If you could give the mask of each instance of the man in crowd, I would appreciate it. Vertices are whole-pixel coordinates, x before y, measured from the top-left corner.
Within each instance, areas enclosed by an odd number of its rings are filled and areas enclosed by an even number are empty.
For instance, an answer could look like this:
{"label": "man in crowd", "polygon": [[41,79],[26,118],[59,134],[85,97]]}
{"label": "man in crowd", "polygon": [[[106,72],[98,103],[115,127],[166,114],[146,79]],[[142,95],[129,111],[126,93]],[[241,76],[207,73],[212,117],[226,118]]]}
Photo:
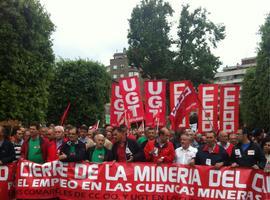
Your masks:
{"label": "man in crowd", "polygon": [[87,150],[86,156],[86,160],[90,161],[91,162],[101,163],[105,161],[112,161],[113,159],[112,152],[104,146],[105,140],[105,138],[103,134],[97,134],[94,136],[95,146],[91,147]]}
{"label": "man in crowd", "polygon": [[158,137],[156,140],[148,141],[148,142],[145,147],[144,150],[146,160],[151,162],[158,163],[172,163],[175,157],[175,152],[173,144],[169,141],[170,133],[170,131],[165,127],[164,127],[160,129],[158,133]]}
{"label": "man in crowd", "polygon": [[235,146],[227,141],[229,140],[228,134],[227,132],[221,131],[219,134],[219,140],[218,144],[224,148],[229,156],[231,156],[233,147]]}
{"label": "man in crowd", "polygon": [[58,154],[61,148],[67,140],[68,139],[64,138],[64,128],[61,126],[55,126],[54,132],[55,132],[56,147],[58,152]]}
{"label": "man in crowd", "polygon": [[123,127],[118,127],[113,130],[113,134],[114,136],[115,142],[112,149],[114,160],[121,162],[133,162],[144,161],[144,157],[143,152],[140,148],[136,141],[131,139],[127,137],[127,128],[122,126]]}
{"label": "man in crowd", "polygon": [[21,156],[21,151],[22,145],[24,141],[23,138],[25,130],[23,127],[19,127],[16,131],[15,135],[13,136],[12,141],[14,147],[16,158],[17,161]]}
{"label": "man in crowd", "polygon": [[220,169],[223,165],[224,166],[228,164],[228,155],[226,151],[222,146],[218,145],[216,140],[217,138],[216,133],[212,132],[207,132],[206,135],[206,144],[202,146],[199,148],[195,158],[195,164],[198,165],[202,165],[215,166],[216,169]]}
{"label": "man in crowd", "polygon": [[39,135],[42,137],[46,137],[47,132],[48,128],[45,126],[41,126],[39,129]]}
{"label": "man in crowd", "polygon": [[82,125],[79,129],[79,137],[80,135],[79,140],[80,141],[85,144],[88,142],[89,138],[87,137],[88,127],[86,125]]}
{"label": "man in crowd", "polygon": [[244,129],[242,133],[238,135],[239,141],[239,142],[233,149],[231,157],[232,167],[236,167],[240,166],[247,167],[251,167],[255,169],[259,169],[259,168],[263,169],[265,165],[266,161],[265,155],[264,154],[261,148],[258,144],[253,142],[249,140],[249,133],[248,129]]}
{"label": "man in crowd", "polygon": [[191,146],[198,149],[200,145],[199,144],[196,140],[195,137],[195,131],[194,133],[192,129],[186,129],[185,131],[191,138]]}
{"label": "man in crowd", "polygon": [[197,148],[195,148],[191,146],[191,142],[192,140],[190,135],[186,133],[185,133],[181,135],[180,138],[181,147],[177,148],[175,151],[175,162],[180,164],[184,164],[195,165],[195,159],[197,151],[198,151]]}
{"label": "man in crowd", "polygon": [[238,144],[238,134],[243,132],[241,131],[243,130],[239,131],[239,129],[237,134],[233,133],[229,134],[229,142],[234,146]]}
{"label": "man in crowd", "polygon": [[112,133],[113,127],[109,125],[108,124],[105,128],[106,133],[105,137],[110,141],[113,143],[113,137]]}
{"label": "man in crowd", "polygon": [[266,160],[266,162],[265,166],[264,171],[268,173],[270,172],[270,137],[268,136],[267,138],[266,136],[262,142],[262,145]]}
{"label": "man in crowd", "polygon": [[155,129],[152,127],[147,127],[145,130],[145,136],[143,136],[147,139],[145,141],[140,144],[140,146],[143,150],[144,149],[148,141],[150,141],[155,140],[156,136]]}
{"label": "man in crowd", "polygon": [[46,139],[47,138],[49,143],[48,152],[48,160],[47,160],[48,162],[53,161],[58,159],[58,153],[56,144],[55,135],[55,131],[54,127],[51,126],[51,127],[47,129],[46,135]]}
{"label": "man in crowd", "polygon": [[31,136],[30,130],[29,129],[25,129],[24,135],[23,138],[24,141],[28,141]]}
{"label": "man in crowd", "polygon": [[85,158],[86,149],[85,148],[85,144],[78,140],[78,133],[76,128],[75,127],[71,127],[73,128],[69,129],[68,138],[70,140],[66,142],[62,147],[60,151],[59,160],[63,161],[64,162],[79,162],[84,160]]}
{"label": "man in crowd", "polygon": [[44,163],[48,161],[48,154],[49,144],[47,139],[40,136],[39,133],[39,124],[35,123],[32,123],[29,128],[31,134],[29,139],[25,141],[24,142],[22,146],[21,157],[24,159],[29,160],[36,163]]}
{"label": "man in crowd", "polygon": [[3,126],[0,126],[0,166],[3,165],[7,164],[15,160],[15,153],[14,148],[12,143],[5,138],[5,130]]}

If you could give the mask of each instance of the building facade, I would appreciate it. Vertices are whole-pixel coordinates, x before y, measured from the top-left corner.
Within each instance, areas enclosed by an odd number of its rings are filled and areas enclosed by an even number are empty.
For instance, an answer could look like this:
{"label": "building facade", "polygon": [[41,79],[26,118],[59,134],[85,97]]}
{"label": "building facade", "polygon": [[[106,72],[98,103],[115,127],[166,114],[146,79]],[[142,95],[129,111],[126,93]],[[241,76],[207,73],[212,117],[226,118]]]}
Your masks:
{"label": "building facade", "polygon": [[123,52],[117,53],[116,52],[113,56],[113,59],[110,59],[110,64],[111,65],[107,66],[107,71],[111,76],[112,79],[116,81],[117,81],[121,78],[126,77],[138,76],[140,79],[140,74],[137,68],[133,67],[130,66],[128,60],[127,53],[126,55],[126,50],[124,47]]}
{"label": "building facade", "polygon": [[219,84],[239,84],[241,89],[241,85],[244,79],[245,74],[250,67],[255,67],[256,65],[256,57],[248,57],[250,58],[245,58],[241,60],[241,64],[237,64],[236,66],[230,66],[224,67],[222,72],[220,72],[216,73],[214,79],[214,83]]}

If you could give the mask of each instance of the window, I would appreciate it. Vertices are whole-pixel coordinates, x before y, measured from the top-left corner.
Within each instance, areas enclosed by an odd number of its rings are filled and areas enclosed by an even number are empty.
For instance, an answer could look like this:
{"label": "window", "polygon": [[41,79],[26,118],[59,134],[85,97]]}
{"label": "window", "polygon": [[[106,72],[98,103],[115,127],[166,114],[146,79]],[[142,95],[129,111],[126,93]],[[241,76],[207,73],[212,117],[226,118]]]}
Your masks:
{"label": "window", "polygon": [[114,65],[113,68],[115,71],[117,69],[117,65]]}
{"label": "window", "polygon": [[117,75],[115,73],[113,76],[113,79],[117,79]]}
{"label": "window", "polygon": [[123,78],[124,76],[124,74],[120,74],[120,77]]}
{"label": "window", "polygon": [[135,76],[139,77],[139,73],[138,72],[134,72],[134,76]]}
{"label": "window", "polygon": [[130,77],[132,77],[134,75],[133,72],[129,72],[128,75]]}

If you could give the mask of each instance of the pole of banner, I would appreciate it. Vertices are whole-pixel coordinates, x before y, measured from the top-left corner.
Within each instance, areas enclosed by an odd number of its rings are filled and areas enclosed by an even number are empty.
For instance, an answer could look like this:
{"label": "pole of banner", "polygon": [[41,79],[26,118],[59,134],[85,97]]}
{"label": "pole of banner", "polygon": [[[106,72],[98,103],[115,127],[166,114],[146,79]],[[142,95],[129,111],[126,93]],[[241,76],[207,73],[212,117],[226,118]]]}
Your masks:
{"label": "pole of banner", "polygon": [[96,129],[100,128],[99,127],[100,120],[98,120]]}
{"label": "pole of banner", "polygon": [[159,121],[159,116],[157,122],[156,132],[158,132],[159,125],[160,119]]}
{"label": "pole of banner", "polygon": [[210,124],[211,127],[213,131],[217,131],[213,129],[215,128],[214,127],[211,120],[210,120],[208,116],[207,118],[206,112],[202,105],[202,103],[198,96],[197,95],[197,99],[200,105],[198,106],[201,106],[202,109],[205,114],[205,115],[207,119]]}

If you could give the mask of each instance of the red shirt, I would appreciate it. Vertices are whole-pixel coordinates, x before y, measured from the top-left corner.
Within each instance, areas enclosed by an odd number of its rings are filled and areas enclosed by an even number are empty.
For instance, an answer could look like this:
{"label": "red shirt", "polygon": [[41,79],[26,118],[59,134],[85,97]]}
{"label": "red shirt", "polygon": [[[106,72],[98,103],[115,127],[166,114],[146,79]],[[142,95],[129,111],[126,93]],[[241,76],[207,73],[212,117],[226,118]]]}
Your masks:
{"label": "red shirt", "polygon": [[117,152],[118,160],[116,161],[121,162],[125,162],[126,160],[126,149],[125,145],[119,144],[117,150]]}
{"label": "red shirt", "polygon": [[[175,156],[175,152],[173,144],[170,142],[165,143],[163,147],[160,147],[158,143],[154,140],[150,141],[148,141],[144,149],[145,156],[147,161],[154,162],[156,163],[159,158],[164,157],[163,162],[166,163],[172,163],[174,160]],[[156,150],[156,155],[150,154],[150,152],[154,150],[155,148]]]}
{"label": "red shirt", "polygon": [[48,160],[47,160],[48,162],[56,160],[58,160],[57,150],[56,141],[54,140],[50,141],[49,140],[48,153]]}

